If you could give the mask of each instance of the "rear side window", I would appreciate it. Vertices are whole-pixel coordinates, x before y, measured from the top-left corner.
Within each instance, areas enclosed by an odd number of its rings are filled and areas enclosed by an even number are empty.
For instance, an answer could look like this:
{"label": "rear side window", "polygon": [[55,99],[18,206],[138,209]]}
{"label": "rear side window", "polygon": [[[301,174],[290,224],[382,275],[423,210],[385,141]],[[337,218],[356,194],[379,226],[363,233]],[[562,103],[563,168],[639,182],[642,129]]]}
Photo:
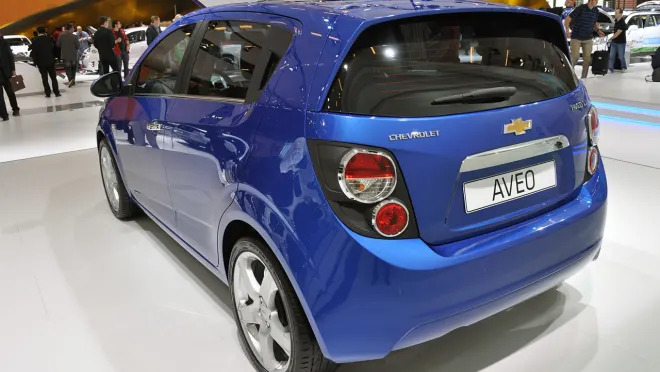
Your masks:
{"label": "rear side window", "polygon": [[188,94],[195,95],[228,98],[244,100],[248,97],[249,90],[257,92],[263,88],[288,47],[292,39],[292,34],[286,29],[269,25],[251,22],[235,21],[212,21],[208,26],[195,57],[188,87]]}
{"label": "rear side window", "polygon": [[398,117],[414,117],[435,116],[478,111],[517,105],[553,98],[569,93],[577,87],[578,82],[566,54],[566,43],[559,22],[545,17],[514,13],[458,13],[413,18],[379,24],[364,31],[355,42],[341,66],[328,94],[325,104],[325,111],[366,115]]}

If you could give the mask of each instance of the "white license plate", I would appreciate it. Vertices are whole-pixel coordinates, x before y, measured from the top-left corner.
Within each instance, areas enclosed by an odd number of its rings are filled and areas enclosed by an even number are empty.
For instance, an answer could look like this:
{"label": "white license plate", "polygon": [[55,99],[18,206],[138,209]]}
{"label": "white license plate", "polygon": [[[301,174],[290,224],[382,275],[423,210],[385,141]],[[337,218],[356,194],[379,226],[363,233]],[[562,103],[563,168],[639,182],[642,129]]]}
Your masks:
{"label": "white license plate", "polygon": [[464,183],[463,187],[466,213],[470,213],[496,205],[533,194],[556,186],[556,170],[554,161],[550,161],[544,163],[502,174],[470,182]]}

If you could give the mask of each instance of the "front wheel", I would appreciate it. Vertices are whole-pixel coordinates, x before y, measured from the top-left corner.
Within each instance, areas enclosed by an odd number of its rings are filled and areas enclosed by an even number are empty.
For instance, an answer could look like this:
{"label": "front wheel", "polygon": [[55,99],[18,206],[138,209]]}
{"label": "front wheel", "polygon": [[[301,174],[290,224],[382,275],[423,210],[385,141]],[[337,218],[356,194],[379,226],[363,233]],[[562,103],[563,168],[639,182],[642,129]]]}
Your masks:
{"label": "front wheel", "polygon": [[260,372],[329,372],[336,368],[335,364],[323,356],[302,308],[292,287],[273,253],[260,241],[249,238],[241,239],[234,245],[229,264],[229,276],[230,289],[234,304],[234,311],[240,340],[252,363]]}

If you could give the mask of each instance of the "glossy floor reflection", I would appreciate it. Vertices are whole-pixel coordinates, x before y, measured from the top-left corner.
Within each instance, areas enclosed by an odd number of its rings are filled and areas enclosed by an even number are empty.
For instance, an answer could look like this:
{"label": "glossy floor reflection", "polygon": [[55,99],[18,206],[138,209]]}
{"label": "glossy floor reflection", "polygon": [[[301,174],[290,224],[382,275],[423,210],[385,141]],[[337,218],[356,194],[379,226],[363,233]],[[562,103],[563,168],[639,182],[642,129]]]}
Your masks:
{"label": "glossy floor reflection", "polygon": [[[57,104],[70,109],[43,113],[38,111],[46,99],[37,95],[19,97],[25,116],[0,125],[0,371],[37,372],[253,371],[238,342],[227,288],[145,216],[129,222],[118,222],[109,211],[103,194],[95,149],[76,151],[94,146],[94,120],[98,107],[84,107],[93,100],[83,87],[66,93]],[[660,104],[635,100],[634,94],[624,101],[609,93],[623,77],[586,79],[592,95],[602,106],[603,123],[601,144],[610,183],[609,214],[601,258],[557,289],[473,325],[453,332],[440,339],[394,353],[382,360],[345,365],[338,372],[448,372],[653,371],[660,370],[660,322],[655,321],[660,309],[660,244],[657,239],[660,179]]]}

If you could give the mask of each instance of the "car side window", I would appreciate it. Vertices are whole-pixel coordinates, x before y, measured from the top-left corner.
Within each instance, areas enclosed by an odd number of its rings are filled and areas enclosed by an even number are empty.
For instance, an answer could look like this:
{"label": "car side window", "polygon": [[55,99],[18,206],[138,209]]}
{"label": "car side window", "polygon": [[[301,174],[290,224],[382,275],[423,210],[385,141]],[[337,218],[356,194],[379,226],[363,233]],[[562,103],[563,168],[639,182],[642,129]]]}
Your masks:
{"label": "car side window", "polygon": [[145,37],[145,32],[143,31],[134,31],[136,32],[132,32],[127,35],[130,44],[133,44],[142,41],[144,41]]}
{"label": "car side window", "polygon": [[[208,26],[195,57],[187,92],[191,95],[210,96],[245,100],[250,86],[254,83],[253,78],[261,78],[261,84],[255,89],[262,89],[288,47],[292,38],[291,34],[288,30],[275,26],[251,22],[235,21],[211,21]],[[281,43],[270,43],[273,36],[286,39]]]}
{"label": "car side window", "polygon": [[651,15],[649,15],[646,20],[645,28],[646,27],[652,27],[656,26],[655,19],[655,17]]}
{"label": "car side window", "polygon": [[166,36],[149,54],[144,60],[140,66],[135,89],[135,94],[173,94],[175,89],[176,83],[186,49],[190,41],[195,25],[191,24],[180,28]]}
{"label": "car side window", "polygon": [[629,23],[629,26],[636,26],[640,28],[641,28],[641,25],[639,24],[640,18],[637,16],[633,16],[635,17],[632,17]]}

